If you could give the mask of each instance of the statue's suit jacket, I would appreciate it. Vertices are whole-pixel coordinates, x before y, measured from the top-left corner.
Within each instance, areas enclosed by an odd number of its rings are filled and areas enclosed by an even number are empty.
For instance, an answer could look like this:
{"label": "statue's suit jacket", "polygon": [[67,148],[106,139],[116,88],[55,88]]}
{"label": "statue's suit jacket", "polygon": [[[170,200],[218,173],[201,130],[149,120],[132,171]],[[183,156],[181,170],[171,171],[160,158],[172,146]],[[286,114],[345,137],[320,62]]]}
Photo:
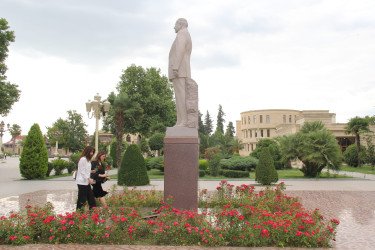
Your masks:
{"label": "statue's suit jacket", "polygon": [[173,74],[173,69],[178,69],[178,77],[186,77],[191,78],[190,59],[191,54],[192,50],[192,43],[190,35],[187,28],[183,28],[177,32],[177,36],[172,45],[169,55],[169,59],[168,78],[171,80],[175,78]]}

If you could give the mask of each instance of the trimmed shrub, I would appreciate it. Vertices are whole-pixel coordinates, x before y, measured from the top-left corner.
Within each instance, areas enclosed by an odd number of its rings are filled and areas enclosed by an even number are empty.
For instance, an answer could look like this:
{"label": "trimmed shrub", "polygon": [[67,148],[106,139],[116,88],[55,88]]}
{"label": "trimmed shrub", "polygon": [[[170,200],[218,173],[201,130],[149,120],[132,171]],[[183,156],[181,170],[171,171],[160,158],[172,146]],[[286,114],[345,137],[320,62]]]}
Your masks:
{"label": "trimmed shrub", "polygon": [[257,159],[254,157],[250,156],[244,157],[240,157],[236,156],[228,159],[222,159],[220,162],[221,169],[233,170],[250,171],[252,170],[250,169],[255,169],[258,163],[258,159]]}
{"label": "trimmed shrub", "polygon": [[151,159],[152,158],[144,158],[144,160],[147,171],[150,171],[151,169],[150,163]]}
{"label": "trimmed shrub", "polygon": [[149,184],[149,178],[147,174],[147,169],[145,165],[141,150],[136,144],[131,144],[127,149],[122,160],[120,168],[118,172],[118,185],[134,186],[138,186],[145,185]]}
{"label": "trimmed shrub", "polygon": [[46,147],[44,138],[40,129],[39,125],[35,123],[31,128],[26,138],[23,146],[23,150],[21,154],[20,162],[19,166],[20,168],[20,172],[22,177],[27,179],[44,178],[46,175],[48,168],[48,152]]}
{"label": "trimmed shrub", "polygon": [[158,156],[160,157],[156,157],[150,158],[150,162],[149,160],[148,164],[151,170],[152,169],[158,169],[162,171],[163,173],[164,171],[164,156]]}
{"label": "trimmed shrub", "polygon": [[199,170],[199,177],[204,177],[206,175],[206,171],[202,170]]}
{"label": "trimmed shrub", "polygon": [[70,161],[74,163],[76,168],[77,169],[80,156],[82,155],[80,154],[82,153],[79,152],[71,154],[69,158],[70,160]]}
{"label": "trimmed shrub", "polygon": [[163,133],[156,133],[150,137],[149,140],[148,145],[149,143],[149,147],[151,150],[155,150],[158,151],[158,156],[160,156],[160,151],[163,149],[164,145],[164,140],[165,134]]}
{"label": "trimmed shrub", "polygon": [[202,170],[207,171],[209,168],[207,160],[203,159],[200,159],[199,162],[199,170]]}
{"label": "trimmed shrub", "polygon": [[211,177],[212,176],[217,176],[219,175],[220,167],[220,161],[222,157],[222,155],[220,154],[214,154],[208,161],[208,163]]}
{"label": "trimmed shrub", "polygon": [[230,170],[229,170],[223,170],[221,171],[221,175],[222,175],[229,178],[249,178],[249,172],[247,171]]}
{"label": "trimmed shrub", "polygon": [[[346,149],[343,155],[343,158],[346,163],[350,166],[354,167],[358,167],[358,158],[357,160],[358,154],[356,144],[352,144]],[[361,163],[365,163],[367,160],[366,153],[366,149],[365,147],[361,145],[360,147]]]}
{"label": "trimmed shrub", "polygon": [[257,167],[256,168],[256,175],[255,180],[263,185],[269,185],[278,181],[278,175],[273,163],[273,160],[269,150],[266,146],[261,150],[259,162]]}

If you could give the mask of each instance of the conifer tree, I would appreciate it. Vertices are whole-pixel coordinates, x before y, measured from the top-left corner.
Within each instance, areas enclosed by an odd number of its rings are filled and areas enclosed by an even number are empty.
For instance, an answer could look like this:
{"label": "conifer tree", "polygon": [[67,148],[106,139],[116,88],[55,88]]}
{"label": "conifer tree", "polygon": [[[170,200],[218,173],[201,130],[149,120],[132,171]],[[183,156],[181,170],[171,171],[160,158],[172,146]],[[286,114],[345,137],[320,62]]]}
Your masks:
{"label": "conifer tree", "polygon": [[275,169],[273,160],[269,150],[268,147],[264,147],[266,148],[263,148],[260,154],[259,162],[256,168],[256,176],[255,178],[257,182],[262,184],[263,185],[269,185],[278,181],[278,175],[276,169]]}
{"label": "conifer tree", "polygon": [[224,133],[224,126],[225,118],[224,120],[225,113],[224,113],[221,105],[219,104],[218,114],[217,116],[217,120],[216,131],[218,131],[222,133],[223,135]]}
{"label": "conifer tree", "polygon": [[46,175],[48,168],[48,152],[46,147],[44,138],[38,124],[34,124],[31,128],[26,138],[23,146],[23,150],[21,154],[20,163],[19,168],[20,166],[20,172],[22,177],[27,179],[44,178]]}
{"label": "conifer tree", "polygon": [[213,130],[213,122],[208,111],[209,110],[207,110],[205,118],[204,126],[204,130],[206,135],[211,135],[211,134]]}
{"label": "conifer tree", "polygon": [[137,144],[131,144],[127,149],[122,160],[121,167],[118,172],[118,185],[134,186],[138,186],[145,185],[149,184],[149,178],[147,174],[147,171],[141,151]]}

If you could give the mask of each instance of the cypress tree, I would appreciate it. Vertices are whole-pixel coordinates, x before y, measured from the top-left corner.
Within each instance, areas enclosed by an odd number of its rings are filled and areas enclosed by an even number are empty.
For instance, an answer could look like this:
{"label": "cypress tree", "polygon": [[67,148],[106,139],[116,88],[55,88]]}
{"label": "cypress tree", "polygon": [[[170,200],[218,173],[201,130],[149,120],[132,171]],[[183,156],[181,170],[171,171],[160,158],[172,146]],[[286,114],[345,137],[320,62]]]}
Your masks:
{"label": "cypress tree", "polygon": [[118,185],[134,186],[138,186],[145,185],[149,184],[149,178],[147,174],[147,169],[145,165],[143,156],[139,147],[135,144],[131,144],[127,149],[122,160],[120,168],[118,172]]}
{"label": "cypress tree", "polygon": [[27,179],[44,178],[46,175],[48,168],[48,152],[46,147],[44,138],[38,124],[34,124],[31,128],[26,138],[23,146],[23,150],[21,154],[20,163],[19,168],[20,166],[20,172],[22,177]]}
{"label": "cypress tree", "polygon": [[260,155],[259,162],[256,168],[256,180],[257,182],[262,184],[263,185],[269,185],[278,181],[278,175],[276,169],[275,170],[273,159],[268,148],[269,147],[264,147],[261,151]]}

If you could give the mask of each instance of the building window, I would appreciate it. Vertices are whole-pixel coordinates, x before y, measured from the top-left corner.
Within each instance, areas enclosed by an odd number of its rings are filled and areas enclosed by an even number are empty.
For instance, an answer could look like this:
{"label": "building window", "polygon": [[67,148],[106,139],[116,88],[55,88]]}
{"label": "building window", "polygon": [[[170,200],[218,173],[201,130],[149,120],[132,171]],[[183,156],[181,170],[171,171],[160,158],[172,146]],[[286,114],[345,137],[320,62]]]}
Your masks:
{"label": "building window", "polygon": [[262,123],[263,119],[262,120],[263,116],[261,114],[260,117],[259,122]]}
{"label": "building window", "polygon": [[246,124],[246,117],[244,117],[244,124]]}
{"label": "building window", "polygon": [[262,138],[263,136],[263,129],[260,129],[260,132]]}
{"label": "building window", "polygon": [[253,151],[254,150],[253,145],[252,143],[251,145],[251,151]]}
{"label": "building window", "polygon": [[251,118],[252,117],[248,116],[248,124],[252,123],[251,122]]}
{"label": "building window", "polygon": [[258,137],[257,132],[257,128],[255,131],[255,137],[257,138]]}
{"label": "building window", "polygon": [[246,137],[244,138],[248,138],[248,130],[246,130]]}
{"label": "building window", "polygon": [[127,135],[126,140],[127,142],[131,142],[131,138],[130,135]]}
{"label": "building window", "polygon": [[247,144],[247,151],[250,151],[250,144]]}
{"label": "building window", "polygon": [[289,115],[289,123],[292,123],[292,115]]}
{"label": "building window", "polygon": [[256,122],[256,116],[254,116],[254,125]]}
{"label": "building window", "polygon": [[252,130],[250,130],[250,138],[252,138]]}
{"label": "building window", "polygon": [[267,129],[267,137],[270,137],[270,129]]}
{"label": "building window", "polygon": [[283,115],[283,123],[286,123],[286,115]]}
{"label": "building window", "polygon": [[270,115],[266,115],[266,123],[270,123]]}
{"label": "building window", "polygon": [[294,117],[295,119],[295,124],[296,122],[296,114]]}

